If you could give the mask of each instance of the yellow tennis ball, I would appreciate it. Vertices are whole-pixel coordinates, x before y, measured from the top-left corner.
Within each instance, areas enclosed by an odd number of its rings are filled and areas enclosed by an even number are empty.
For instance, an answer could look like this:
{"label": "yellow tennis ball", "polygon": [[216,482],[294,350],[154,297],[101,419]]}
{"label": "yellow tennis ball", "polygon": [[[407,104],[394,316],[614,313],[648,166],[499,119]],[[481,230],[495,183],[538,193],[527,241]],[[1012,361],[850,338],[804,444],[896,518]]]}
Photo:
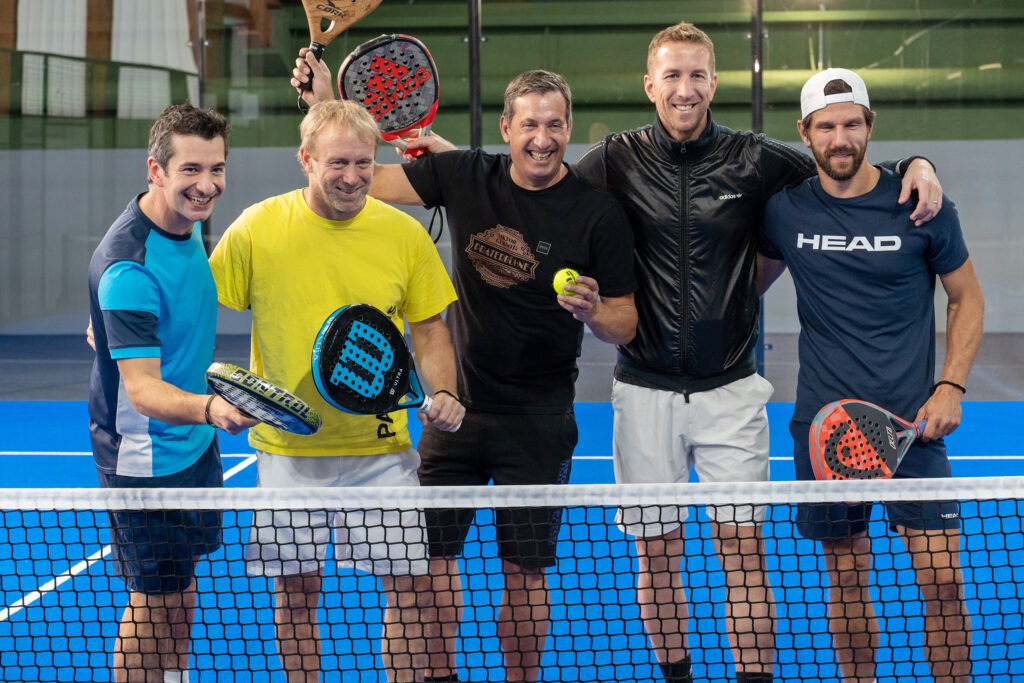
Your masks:
{"label": "yellow tennis ball", "polygon": [[566,291],[564,288],[565,285],[574,285],[578,276],[579,278],[579,273],[571,268],[564,268],[556,272],[553,281],[553,288],[557,294],[563,294],[569,296],[574,296],[575,292]]}

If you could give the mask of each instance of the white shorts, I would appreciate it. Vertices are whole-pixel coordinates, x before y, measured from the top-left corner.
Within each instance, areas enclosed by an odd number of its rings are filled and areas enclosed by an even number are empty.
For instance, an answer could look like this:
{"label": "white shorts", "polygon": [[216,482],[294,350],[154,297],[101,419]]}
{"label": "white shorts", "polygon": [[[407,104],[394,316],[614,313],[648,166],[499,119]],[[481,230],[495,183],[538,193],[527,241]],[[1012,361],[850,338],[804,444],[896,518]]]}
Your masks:
{"label": "white shorts", "polygon": [[[377,575],[421,575],[427,572],[425,519],[421,510],[342,509],[338,510],[264,510],[255,512],[246,553],[246,569],[249,574],[267,576],[289,576],[314,572],[323,566],[333,526],[335,560],[340,567],[352,567]],[[418,453],[412,449],[380,455],[309,457],[287,456],[258,451],[258,485],[269,487],[389,486],[418,486],[417,470],[420,462]]]}
{"label": "white shorts", "polygon": [[[615,479],[619,483],[667,483],[688,482],[692,466],[701,482],[756,482],[769,480],[769,431],[766,404],[773,393],[772,384],[759,375],[753,374],[715,389],[690,394],[688,403],[683,393],[641,387],[618,381],[614,381],[611,395],[614,412],[613,447]],[[625,533],[644,538],[661,536],[677,528],[687,517],[687,508],[671,506],[621,508],[615,520]],[[749,525],[764,521],[765,506],[744,505],[739,497],[737,505],[709,507],[707,513],[712,520],[723,523]]]}

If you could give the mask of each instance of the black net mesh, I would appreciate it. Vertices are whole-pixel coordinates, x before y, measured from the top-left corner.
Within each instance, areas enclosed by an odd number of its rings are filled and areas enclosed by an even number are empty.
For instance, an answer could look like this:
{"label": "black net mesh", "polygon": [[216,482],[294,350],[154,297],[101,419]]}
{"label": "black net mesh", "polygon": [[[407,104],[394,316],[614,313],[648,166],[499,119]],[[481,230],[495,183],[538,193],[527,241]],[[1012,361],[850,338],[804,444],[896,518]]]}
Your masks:
{"label": "black net mesh", "polygon": [[[794,527],[799,504],[867,500],[960,502],[962,582],[941,580],[933,591],[927,576],[944,574],[927,553],[908,554],[900,530],[892,531],[883,506],[876,505],[868,525],[873,554],[869,592],[878,623],[875,675],[879,681],[932,680],[932,667],[967,671],[973,681],[1006,681],[1024,673],[1022,598],[1024,592],[1023,477],[946,480],[696,485],[423,488],[158,490],[28,489],[0,491],[0,587],[0,679],[7,681],[111,681],[121,660],[130,680],[162,680],[160,671],[187,667],[189,681],[286,681],[279,649],[299,648],[279,626],[275,638],[274,577],[259,574],[258,565],[310,569],[288,555],[288,543],[318,510],[329,519],[342,510],[360,563],[386,573],[383,579],[336,561],[334,546],[326,548],[320,604],[312,610],[290,603],[295,624],[314,614],[320,634],[319,660],[292,654],[289,667],[318,666],[324,680],[365,681],[417,680],[447,672],[449,660],[463,681],[506,680],[501,634],[503,570],[495,539],[495,510],[564,506],[555,566],[549,569],[550,625],[540,657],[540,681],[665,681],[638,605],[637,548],[615,523],[618,506],[642,508],[646,516],[668,504],[688,509],[680,571],[671,577],[651,572],[652,581],[671,581],[688,596],[687,641],[695,680],[736,681],[730,626],[749,647],[740,651],[744,669],[773,671],[776,681],[841,681],[827,619],[829,596],[828,566],[820,545],[801,536]],[[130,597],[120,573],[146,523],[188,525],[196,513],[201,525],[222,517],[222,543],[197,563],[192,637],[176,652],[153,634],[153,617],[182,583],[174,577],[182,563],[138,561],[140,587],[159,593],[123,620]],[[453,594],[443,571],[415,579],[387,576],[387,570],[420,566],[399,556],[359,556],[359,534],[384,534],[413,544],[421,538],[415,508],[478,508],[458,569],[463,608],[450,660],[441,654],[443,639],[427,640],[428,635],[452,634],[452,612],[442,609]],[[771,620],[757,619],[756,607],[737,599],[735,576],[721,571],[707,510],[765,504],[765,564],[775,603],[775,655],[770,650]],[[672,626],[685,614],[670,604],[646,605]],[[401,607],[393,611],[385,653],[381,653],[387,596]],[[538,648],[527,617],[519,649]],[[190,551],[210,550],[218,540],[199,534]],[[262,525],[257,545],[249,543],[254,518],[274,522]],[[540,604],[515,605],[527,615],[544,615]],[[740,585],[756,603],[764,586]],[[111,513],[121,544],[111,552]],[[163,550],[139,547],[143,559]],[[377,527],[392,517],[400,521],[392,528]],[[922,600],[937,589],[936,600]]]}

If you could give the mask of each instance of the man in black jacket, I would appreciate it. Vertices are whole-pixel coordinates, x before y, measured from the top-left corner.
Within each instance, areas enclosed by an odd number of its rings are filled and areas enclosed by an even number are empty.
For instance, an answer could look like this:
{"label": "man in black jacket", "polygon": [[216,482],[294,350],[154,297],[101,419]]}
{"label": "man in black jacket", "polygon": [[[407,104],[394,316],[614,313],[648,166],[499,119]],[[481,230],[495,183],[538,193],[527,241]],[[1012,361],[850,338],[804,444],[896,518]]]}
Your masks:
{"label": "man in black jacket", "polygon": [[[732,131],[713,122],[708,109],[717,85],[713,44],[705,33],[685,22],[660,31],[650,43],[644,86],[658,113],[654,125],[610,136],[583,156],[575,171],[600,189],[606,189],[624,206],[634,229],[638,288],[635,299],[639,321],[636,338],[620,348],[613,387],[615,472],[618,483],[687,482],[692,466],[702,482],[760,482],[769,479],[767,402],[774,389],[757,372],[752,350],[757,337],[756,242],[765,202],[772,194],[815,173],[813,159],[782,143],[753,133]],[[774,659],[774,601],[767,576],[760,525],[764,518],[764,507],[738,504],[708,510],[716,552],[727,576],[726,620],[739,683],[771,682]],[[691,682],[690,659],[686,641],[688,610],[680,572],[686,508],[623,508],[618,515],[619,526],[635,537],[639,559],[638,598],[642,619],[667,682]],[[909,163],[899,202],[906,202],[915,188],[921,199],[912,217],[919,224],[933,217],[941,206],[941,189],[927,160]]]}

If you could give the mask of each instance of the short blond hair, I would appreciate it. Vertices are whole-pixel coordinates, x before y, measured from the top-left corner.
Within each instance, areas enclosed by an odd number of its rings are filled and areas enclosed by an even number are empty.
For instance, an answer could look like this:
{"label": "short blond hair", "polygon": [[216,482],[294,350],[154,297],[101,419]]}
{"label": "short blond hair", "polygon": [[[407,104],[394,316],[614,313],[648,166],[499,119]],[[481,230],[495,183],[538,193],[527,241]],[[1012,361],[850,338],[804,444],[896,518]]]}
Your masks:
{"label": "short blond hair", "polygon": [[711,76],[716,73],[716,68],[714,46],[709,36],[703,31],[691,23],[684,21],[664,29],[657,33],[652,39],[649,45],[647,59],[647,71],[650,76],[652,62],[656,52],[664,45],[668,43],[693,43],[704,47],[708,50],[710,57],[709,63]]}
{"label": "short blond hair", "polygon": [[322,131],[332,125],[354,134],[361,141],[376,145],[380,139],[380,132],[373,117],[360,105],[350,100],[333,100],[315,104],[307,113],[300,124],[301,148],[311,153],[315,148],[315,142]]}

